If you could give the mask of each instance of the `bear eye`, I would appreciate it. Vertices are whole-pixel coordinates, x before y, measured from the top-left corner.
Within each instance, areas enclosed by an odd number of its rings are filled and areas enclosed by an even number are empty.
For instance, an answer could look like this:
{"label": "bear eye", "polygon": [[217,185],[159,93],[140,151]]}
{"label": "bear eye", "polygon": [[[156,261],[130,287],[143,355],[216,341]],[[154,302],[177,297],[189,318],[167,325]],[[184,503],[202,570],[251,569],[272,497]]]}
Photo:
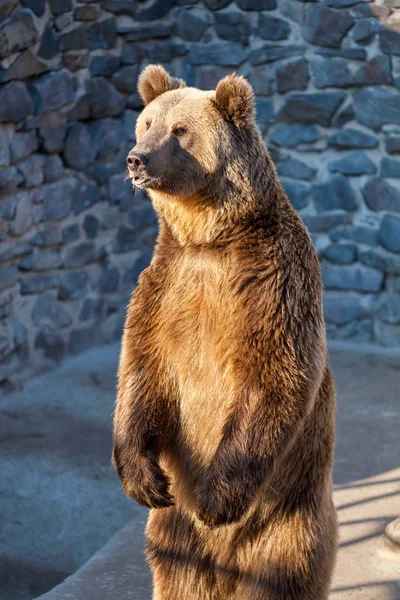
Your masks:
{"label": "bear eye", "polygon": [[146,130],[150,130],[149,129],[151,126],[151,122],[152,121],[148,120],[145,122]]}
{"label": "bear eye", "polygon": [[186,129],[183,127],[174,127],[172,131],[173,135],[180,137],[187,133],[187,129]]}

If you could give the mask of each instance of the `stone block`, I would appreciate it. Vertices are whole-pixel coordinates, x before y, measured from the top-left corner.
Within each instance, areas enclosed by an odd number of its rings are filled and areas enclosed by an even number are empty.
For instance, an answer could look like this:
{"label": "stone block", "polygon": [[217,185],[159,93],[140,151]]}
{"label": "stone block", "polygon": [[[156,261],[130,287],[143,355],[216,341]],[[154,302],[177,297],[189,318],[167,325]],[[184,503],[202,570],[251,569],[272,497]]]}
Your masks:
{"label": "stone block", "polygon": [[[186,10],[181,10],[178,14],[175,25],[175,29],[178,36],[185,40],[189,41],[198,42],[211,23],[206,12],[205,14],[198,12]],[[218,24],[222,24],[218,19],[221,13],[217,13],[217,23],[216,28],[218,35]],[[166,35],[170,35],[170,30],[167,30]],[[148,36],[152,38],[158,37],[153,34],[154,35]],[[228,25],[236,25],[233,23],[228,23]],[[236,40],[243,43],[240,38]],[[236,13],[227,13],[230,15]],[[242,16],[241,19],[243,21]]]}
{"label": "stone block", "polygon": [[108,294],[117,291],[119,285],[120,277],[118,269],[115,267],[110,267],[103,272],[100,277],[97,284],[98,291],[102,294]]}
{"label": "stone block", "polygon": [[89,68],[91,76],[95,76],[102,75],[107,76],[111,75],[118,70],[120,63],[120,59],[118,56],[110,55],[100,55],[96,56],[93,56],[89,64]]}
{"label": "stone block", "polygon": [[296,210],[300,210],[304,208],[309,204],[311,193],[311,189],[310,185],[290,180],[282,176],[281,183],[292,205]]}
{"label": "stone block", "polygon": [[25,295],[30,294],[38,294],[50,289],[58,287],[59,283],[59,274],[41,273],[39,274],[28,274],[24,275],[21,279],[21,294]]}
{"label": "stone block", "polygon": [[29,88],[35,103],[35,114],[37,114],[58,109],[73,101],[74,97],[73,83],[70,73],[66,70],[61,70],[41,77],[30,85]]}
{"label": "stone block", "polygon": [[64,158],[65,162],[69,167],[80,170],[84,169],[94,160],[95,150],[88,128],[84,123],[75,123],[68,128],[65,143]]}
{"label": "stone block", "polygon": [[395,30],[390,29],[385,27],[381,27],[379,34],[379,39],[381,51],[387,54],[400,56],[400,32]]}
{"label": "stone block", "polygon": [[386,249],[392,252],[400,252],[400,217],[395,215],[390,214],[386,214],[383,218],[380,226],[379,233],[379,243]]}
{"label": "stone block", "polygon": [[9,230],[10,235],[14,236],[18,236],[26,232],[31,228],[35,221],[33,207],[33,197],[31,191],[22,191],[15,194],[16,202],[16,206],[15,215]]}
{"label": "stone block", "polygon": [[135,17],[136,12],[137,8],[137,0],[103,0],[102,5],[103,10],[117,14],[126,14]]}
{"label": "stone block", "polygon": [[49,66],[33,54],[30,50],[26,50],[17,56],[8,69],[0,71],[0,83],[4,83],[16,79],[20,80],[39,75],[49,70]]}
{"label": "stone block", "polygon": [[294,90],[303,90],[307,88],[309,78],[308,65],[307,60],[301,58],[277,67],[275,73],[277,89],[278,93],[285,93]]}
{"label": "stone block", "polygon": [[273,85],[274,79],[268,68],[267,70],[264,66],[259,66],[251,69],[246,75],[250,82],[256,95],[265,96],[270,96],[273,92]]}
{"label": "stone block", "polygon": [[246,59],[246,53],[242,47],[232,42],[214,42],[206,45],[202,44],[193,44],[191,50],[191,58],[194,65],[203,65],[208,64],[212,65],[229,66],[233,67],[241,64]]}
{"label": "stone block", "polygon": [[86,296],[89,288],[90,282],[88,273],[85,271],[72,271],[63,274],[59,283],[58,300],[64,301],[75,300]]}
{"label": "stone block", "polygon": [[60,232],[58,226],[51,224],[45,224],[43,228],[36,232],[30,240],[30,245],[37,247],[42,247],[58,245],[61,243],[61,237]]}
{"label": "stone block", "polygon": [[60,36],[60,47],[62,51],[83,50],[88,48],[88,33],[86,25],[80,23],[78,24],[74,23],[64,30]]}
{"label": "stone block", "polygon": [[346,128],[331,136],[327,139],[328,146],[341,150],[360,148],[368,149],[377,147],[378,141],[376,137],[365,133],[359,130],[351,128]]}
{"label": "stone block", "polygon": [[204,0],[204,2],[207,7],[208,8],[212,10],[219,10],[226,7],[230,2],[232,0]]}
{"label": "stone block", "polygon": [[305,40],[312,44],[334,48],[340,48],[341,43],[343,38],[353,25],[354,21],[350,14],[346,11],[333,10],[321,4],[310,3],[304,5],[304,18],[302,30],[302,34]]}
{"label": "stone block", "polygon": [[374,174],[377,169],[375,163],[363,152],[359,150],[354,151],[349,153],[341,158],[328,163],[328,167],[331,172],[338,172],[350,176],[357,176],[365,174]]}
{"label": "stone block", "polygon": [[23,178],[25,187],[29,188],[39,186],[43,183],[44,178],[43,167],[43,155],[36,154],[31,156],[22,162],[18,166],[18,170]]}
{"label": "stone block", "polygon": [[12,296],[9,294],[3,294],[0,298],[0,319],[4,319],[10,316],[12,311]]}
{"label": "stone block", "polygon": [[353,83],[357,85],[365,85],[388,84],[392,84],[392,78],[390,60],[388,56],[378,55],[359,67],[359,68],[355,73],[353,77]]}
{"label": "stone block", "polygon": [[339,209],[349,211],[353,211],[357,210],[358,206],[355,193],[348,180],[343,175],[335,175],[324,182],[315,184],[313,187],[313,200],[317,212],[322,212],[335,210]]}
{"label": "stone block", "polygon": [[375,334],[379,344],[390,347],[391,346],[398,346],[400,342],[400,329],[398,325],[394,325],[378,322],[376,322],[375,327]]}
{"label": "stone block", "polygon": [[88,50],[110,49],[115,48],[117,40],[115,17],[108,17],[103,19],[86,25],[87,43]]}
{"label": "stone block", "polygon": [[138,68],[136,64],[131,66],[127,66],[119,69],[117,73],[113,74],[112,81],[118,91],[124,94],[132,94],[136,92],[137,86],[138,72]]}
{"label": "stone block", "polygon": [[21,259],[18,266],[21,270],[36,271],[46,271],[56,269],[62,266],[62,259],[59,250],[49,248],[36,251],[32,254],[26,256]]}
{"label": "stone block", "polygon": [[394,275],[396,276],[400,275],[400,257],[387,254],[382,251],[376,250],[359,251],[359,259],[361,263],[373,268],[381,271],[390,275]]}
{"label": "stone block", "polygon": [[286,21],[263,13],[262,12],[259,14],[258,25],[258,34],[261,39],[278,41],[279,40],[283,40],[288,38],[291,32],[290,24]]}
{"label": "stone block", "polygon": [[274,10],[277,6],[276,0],[236,0],[236,4],[243,10],[248,11],[263,11]]}
{"label": "stone block", "polygon": [[338,91],[321,93],[294,93],[287,98],[278,116],[278,119],[289,122],[312,123],[319,124],[326,127],[329,126],[333,116],[345,98],[345,93]]}
{"label": "stone block", "polygon": [[57,362],[61,362],[65,355],[65,343],[61,334],[56,328],[48,324],[44,324],[38,332],[35,338],[34,346],[36,350],[41,350],[45,358]]}
{"label": "stone block", "polygon": [[24,179],[23,175],[17,167],[10,166],[5,168],[0,168],[0,189],[4,191],[5,190],[12,190],[14,189],[23,183]]}
{"label": "stone block", "polygon": [[[21,3],[24,7],[30,9],[35,15],[39,17],[43,16],[44,12],[45,12],[46,0],[22,0]],[[7,0],[5,0],[5,4],[7,4]],[[16,1],[12,3],[16,4]],[[1,13],[1,8],[0,11]]]}
{"label": "stone block", "polygon": [[74,21],[93,21],[98,19],[100,15],[100,11],[98,6],[93,4],[85,4],[87,5],[77,6],[74,11]]}
{"label": "stone block", "polygon": [[279,124],[273,131],[270,136],[270,141],[279,146],[288,147],[290,148],[295,147],[301,144],[309,144],[314,142],[321,138],[321,135],[318,129],[315,125],[289,124]]}
{"label": "stone block", "polygon": [[86,298],[83,303],[79,318],[80,321],[84,321],[93,320],[98,321],[104,317],[105,303],[104,298]]}
{"label": "stone block", "polygon": [[365,316],[366,312],[362,305],[360,297],[355,294],[350,293],[332,292],[327,292],[324,297],[324,314],[325,320],[329,323],[333,323],[340,326],[348,324]]}
{"label": "stone block", "polygon": [[400,294],[396,293],[387,293],[382,295],[379,304],[378,315],[381,320],[386,323],[400,325]]}
{"label": "stone block", "polygon": [[100,226],[100,222],[95,215],[86,215],[83,222],[82,226],[88,239],[92,239],[96,237],[98,233]]}
{"label": "stone block", "polygon": [[37,326],[46,321],[50,321],[58,328],[65,328],[72,324],[72,317],[66,309],[56,302],[53,296],[50,292],[46,292],[46,293],[39,295],[32,309],[32,321]]}
{"label": "stone block", "polygon": [[89,264],[96,263],[99,257],[99,254],[93,241],[87,241],[86,242],[82,242],[74,246],[67,248],[65,254],[65,268],[79,268]]}
{"label": "stone block", "polygon": [[95,185],[91,182],[87,180],[78,180],[72,195],[72,204],[71,209],[74,214],[79,214],[100,200],[101,194],[99,187]]}
{"label": "stone block", "polygon": [[174,5],[174,0],[151,0],[144,5],[140,3],[136,12],[135,17],[137,21],[153,21],[161,18],[167,15]]}
{"label": "stone block", "polygon": [[372,41],[374,36],[379,30],[379,21],[376,19],[370,19],[366,18],[357,22],[352,31],[353,38],[356,43],[364,45],[364,44],[368,44]]}
{"label": "stone block", "polygon": [[11,81],[11,82],[0,87],[0,122],[13,121],[20,121],[32,113],[34,108],[33,100],[28,91],[25,83],[18,81]]}
{"label": "stone block", "polygon": [[47,183],[52,182],[60,177],[63,173],[64,169],[63,164],[61,160],[58,155],[52,155],[50,156],[44,157],[43,166],[43,170],[44,182]]}
{"label": "stone block", "polygon": [[381,290],[384,276],[382,272],[371,268],[360,266],[349,266],[345,268],[341,266],[327,264],[323,269],[323,284],[327,289],[350,290],[368,293],[376,293]]}
{"label": "stone block", "polygon": [[283,162],[278,165],[277,170],[279,175],[289,177],[296,179],[309,180],[313,179],[317,171],[315,168],[311,167],[302,161],[298,159],[294,158],[289,158]]}
{"label": "stone block", "polygon": [[38,118],[39,139],[42,147],[47,153],[61,152],[64,147],[64,141],[67,128],[67,121],[65,113],[61,111],[51,111]]}
{"label": "stone block", "polygon": [[274,111],[274,107],[273,100],[269,98],[259,97],[255,101],[256,116],[257,122],[261,126],[269,123],[273,123],[275,118]]}
{"label": "stone block", "polygon": [[125,97],[117,91],[110,81],[103,77],[96,77],[87,81],[86,86],[87,93],[90,110],[90,116],[95,119],[119,115],[124,110],[125,104]]}
{"label": "stone block", "polygon": [[16,133],[12,136],[10,145],[10,149],[11,161],[14,162],[22,159],[28,156],[34,152],[38,149],[38,140],[35,131],[30,131],[28,132]]}
{"label": "stone block", "polygon": [[80,236],[78,224],[72,224],[67,226],[62,230],[62,238],[63,244],[68,244],[78,240]]}
{"label": "stone block", "polygon": [[378,177],[369,178],[362,191],[365,202],[370,209],[374,211],[387,211],[400,212],[400,190],[394,187],[386,181]]}
{"label": "stone block", "polygon": [[2,290],[12,286],[17,282],[18,276],[18,271],[15,266],[11,265],[0,265],[0,290]]}
{"label": "stone block", "polygon": [[352,81],[352,76],[346,60],[340,57],[328,58],[320,56],[315,56],[310,60],[313,82],[317,88],[336,87],[346,87],[350,85]]}
{"label": "stone block", "polygon": [[32,46],[38,41],[39,37],[31,10],[22,9],[18,9],[13,11],[7,19],[0,23],[0,58],[1,60]]}
{"label": "stone block", "polygon": [[322,254],[329,262],[337,264],[349,264],[353,263],[356,259],[357,253],[357,245],[350,243],[345,243],[341,244],[330,244],[322,250]]}
{"label": "stone block", "polygon": [[392,135],[385,140],[385,144],[386,150],[388,154],[400,154],[400,135]]}
{"label": "stone block", "polygon": [[49,0],[49,4],[51,12],[56,16],[67,12],[72,10],[73,6],[72,0]]}
{"label": "stone block", "polygon": [[93,326],[71,331],[71,333],[68,348],[70,354],[77,354],[86,351],[91,348],[104,344],[105,342],[101,329],[96,325]]}
{"label": "stone block", "polygon": [[400,162],[390,158],[384,157],[381,161],[381,168],[380,173],[381,177],[386,178],[386,177],[393,178],[400,178]]}
{"label": "stone block", "polygon": [[47,184],[42,187],[44,196],[44,200],[41,210],[41,217],[44,222],[59,220],[65,217],[70,213],[72,196],[76,184],[72,178],[65,178],[52,183]]}
{"label": "stone block", "polygon": [[359,89],[354,93],[354,99],[356,118],[358,122],[372,128],[380,128],[384,123],[400,124],[400,92],[396,90],[384,87],[367,87]]}
{"label": "stone block", "polygon": [[249,60],[252,66],[256,66],[262,64],[299,56],[304,54],[306,48],[302,45],[296,44],[281,45],[275,44],[266,44],[256,49],[250,50],[249,55]]}

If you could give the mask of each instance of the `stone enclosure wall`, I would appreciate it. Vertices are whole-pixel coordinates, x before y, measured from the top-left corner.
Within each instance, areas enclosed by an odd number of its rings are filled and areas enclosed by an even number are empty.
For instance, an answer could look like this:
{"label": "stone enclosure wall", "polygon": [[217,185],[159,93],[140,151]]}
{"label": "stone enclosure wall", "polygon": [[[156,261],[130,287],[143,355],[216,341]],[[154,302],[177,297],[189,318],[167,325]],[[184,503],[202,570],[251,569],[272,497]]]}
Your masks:
{"label": "stone enclosure wall", "polygon": [[0,0],[0,388],[7,389],[21,377],[61,361],[65,356],[120,337],[126,304],[139,272],[148,264],[157,232],[157,222],[149,201],[141,194],[135,196],[124,178],[126,154],[134,142],[134,123],[141,106],[136,91],[137,72],[150,62],[159,62],[192,85],[211,90],[223,75],[235,70],[249,77],[256,91],[258,120],[288,195],[311,232],[322,262],[328,335],[333,338],[390,345],[400,345],[400,160],[400,91],[400,0],[382,0],[378,3],[353,0],[330,0],[307,2],[296,0],[145,0]]}

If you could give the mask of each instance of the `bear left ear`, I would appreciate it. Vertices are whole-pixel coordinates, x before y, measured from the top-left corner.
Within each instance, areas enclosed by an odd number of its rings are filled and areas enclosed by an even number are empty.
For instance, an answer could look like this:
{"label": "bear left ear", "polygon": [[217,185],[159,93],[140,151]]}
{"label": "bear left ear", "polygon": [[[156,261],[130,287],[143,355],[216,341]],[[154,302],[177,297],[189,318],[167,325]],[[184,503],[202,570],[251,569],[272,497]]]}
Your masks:
{"label": "bear left ear", "polygon": [[222,79],[217,85],[215,99],[216,104],[227,119],[232,121],[238,126],[250,122],[253,117],[254,93],[252,87],[243,76],[239,76],[234,73]]}
{"label": "bear left ear", "polygon": [[175,89],[182,88],[186,86],[185,82],[181,79],[171,77],[162,65],[148,65],[142,72],[139,77],[138,86],[138,92],[145,105],[146,105],[160,95],[168,91]]}

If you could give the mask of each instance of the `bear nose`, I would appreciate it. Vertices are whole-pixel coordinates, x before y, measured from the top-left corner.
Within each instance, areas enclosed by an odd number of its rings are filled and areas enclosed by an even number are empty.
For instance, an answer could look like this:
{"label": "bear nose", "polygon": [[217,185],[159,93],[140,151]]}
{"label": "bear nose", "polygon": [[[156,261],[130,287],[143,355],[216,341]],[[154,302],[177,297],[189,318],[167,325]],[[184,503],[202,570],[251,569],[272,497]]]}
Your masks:
{"label": "bear nose", "polygon": [[134,152],[130,152],[127,158],[127,162],[128,168],[139,171],[141,171],[145,170],[148,164],[148,159],[143,155]]}

